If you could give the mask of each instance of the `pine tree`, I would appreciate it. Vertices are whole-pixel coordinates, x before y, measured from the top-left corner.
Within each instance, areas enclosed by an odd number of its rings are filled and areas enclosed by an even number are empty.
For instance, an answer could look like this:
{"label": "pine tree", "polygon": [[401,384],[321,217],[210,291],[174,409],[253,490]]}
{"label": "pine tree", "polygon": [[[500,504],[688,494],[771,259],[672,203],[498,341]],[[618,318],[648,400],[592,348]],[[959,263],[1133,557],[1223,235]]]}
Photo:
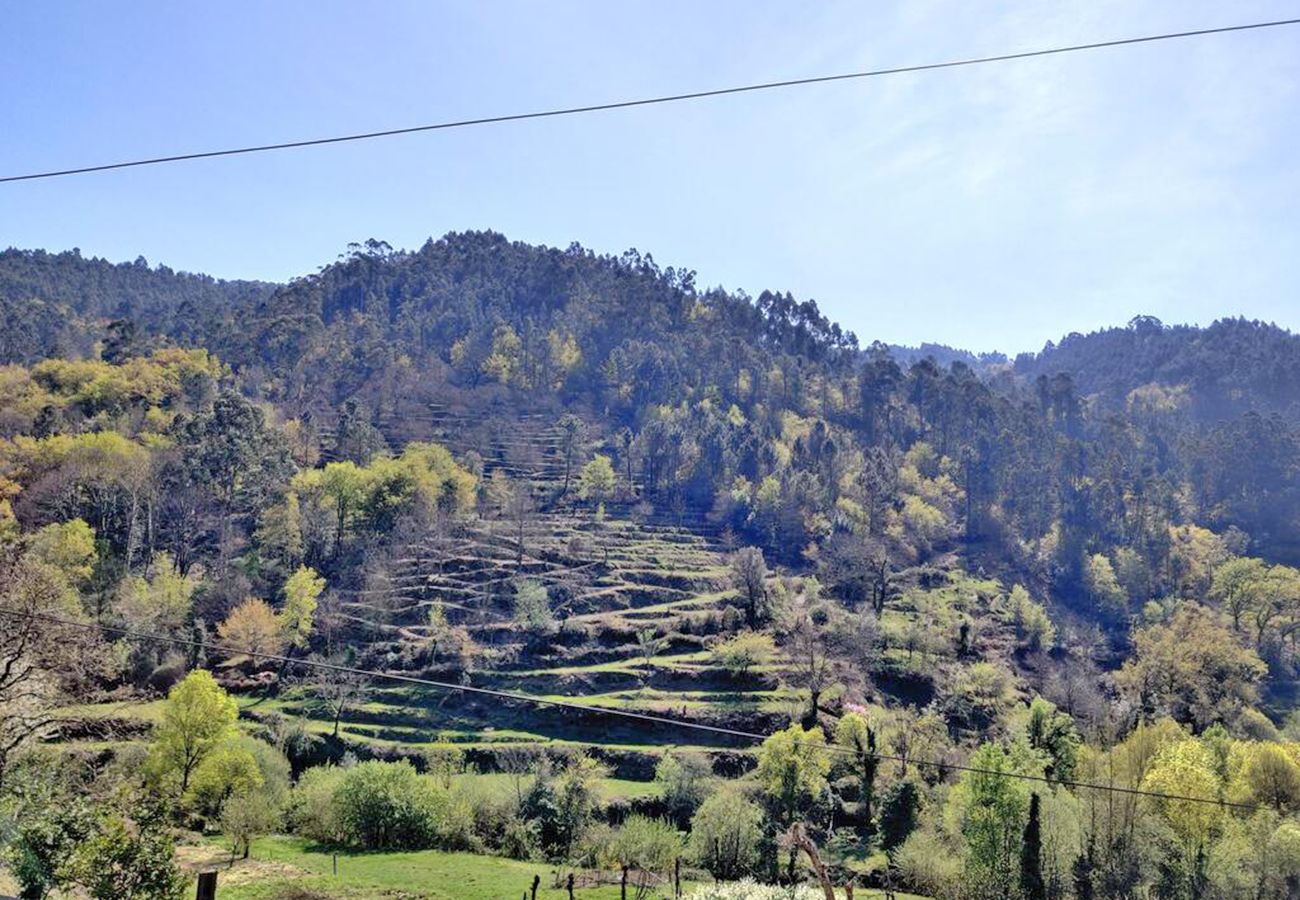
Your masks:
{"label": "pine tree", "polygon": [[1047,895],[1042,872],[1042,848],[1040,814],[1040,799],[1038,793],[1031,794],[1027,821],[1024,831],[1021,852],[1021,871],[1020,875],[1021,893],[1023,900],[1046,900]]}

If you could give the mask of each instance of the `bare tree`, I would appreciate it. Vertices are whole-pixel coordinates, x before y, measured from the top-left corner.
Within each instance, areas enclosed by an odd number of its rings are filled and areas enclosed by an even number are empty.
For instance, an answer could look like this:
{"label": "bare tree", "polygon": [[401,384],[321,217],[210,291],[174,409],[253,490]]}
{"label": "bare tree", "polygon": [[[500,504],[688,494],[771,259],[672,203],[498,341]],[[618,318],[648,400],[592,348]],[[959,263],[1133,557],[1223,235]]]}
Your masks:
{"label": "bare tree", "polygon": [[332,723],[332,735],[337,739],[342,718],[348,709],[362,702],[369,692],[371,681],[369,676],[350,670],[353,660],[349,651],[328,657],[313,655],[308,661],[321,662],[341,668],[312,667],[303,679],[307,690],[326,709]]}
{"label": "bare tree", "polygon": [[69,617],[68,588],[46,567],[33,565],[23,560],[9,560],[0,574],[0,608],[5,611],[0,617],[0,786],[13,759],[31,744],[54,733],[61,722],[55,711],[67,701],[68,693],[102,665],[108,654],[102,652],[101,641],[88,631],[37,616]]}
{"label": "bare tree", "polygon": [[767,612],[767,592],[765,583],[768,571],[762,551],[756,547],[745,547],[733,554],[730,559],[731,574],[733,586],[741,593],[745,601],[747,621],[751,628],[757,627]]}

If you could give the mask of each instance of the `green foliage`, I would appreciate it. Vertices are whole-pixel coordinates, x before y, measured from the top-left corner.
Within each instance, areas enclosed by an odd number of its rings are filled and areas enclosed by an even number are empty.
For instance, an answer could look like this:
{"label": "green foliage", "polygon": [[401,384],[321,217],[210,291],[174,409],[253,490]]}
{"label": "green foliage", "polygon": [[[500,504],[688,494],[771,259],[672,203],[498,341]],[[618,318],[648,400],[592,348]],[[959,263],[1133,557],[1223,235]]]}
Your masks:
{"label": "green foliage", "polygon": [[149,756],[149,766],[153,776],[166,780],[179,779],[178,793],[183,795],[188,791],[193,773],[209,754],[233,736],[238,713],[236,704],[206,670],[195,670],[169,692],[166,704],[154,735]]}
{"label": "green foliage", "polygon": [[734,678],[743,678],[754,668],[770,665],[776,657],[776,647],[773,638],[766,633],[750,631],[746,631],[716,644],[709,650],[713,664],[723,669]]}
{"label": "green foliage", "polygon": [[261,790],[264,780],[256,760],[251,752],[234,740],[229,740],[207,753],[194,769],[184,799],[185,804],[202,816],[215,819],[229,799],[236,796],[253,794]]}
{"label": "green foliage", "polygon": [[1115,679],[1148,718],[1163,714],[1203,728],[1217,721],[1232,721],[1242,707],[1255,699],[1255,684],[1265,675],[1266,667],[1254,652],[1242,646],[1232,631],[1218,622],[1212,613],[1194,604],[1183,604],[1167,624],[1150,625],[1134,635],[1135,654],[1127,661]]}
{"label": "green foliage", "polygon": [[921,809],[921,792],[916,782],[909,779],[903,779],[894,783],[885,794],[882,801],[880,817],[880,835],[881,847],[888,852],[900,847],[911,836],[917,825]]}
{"label": "green foliage", "polygon": [[74,852],[94,831],[96,823],[91,807],[83,800],[53,795],[47,788],[37,797],[27,797],[14,821],[6,831],[2,858],[21,888],[23,897],[41,898],[66,881],[66,868]]}
{"label": "green foliage", "polygon": [[681,854],[683,846],[681,836],[672,823],[639,815],[631,815],[615,833],[609,849],[609,855],[612,861],[636,871],[637,897],[647,896],[656,874],[669,871]]}
{"label": "green foliage", "polygon": [[542,582],[536,579],[525,578],[517,581],[514,586],[513,607],[514,621],[527,632],[536,635],[546,635],[552,633],[556,626],[555,620],[550,608],[549,594]]}
{"label": "green foliage", "polygon": [[656,766],[654,780],[665,807],[674,820],[681,823],[687,822],[712,789],[714,779],[712,765],[708,756],[699,752],[671,750],[666,752]]}
{"label": "green foliage", "polygon": [[91,900],[118,900],[125,897],[134,900],[181,900],[187,892],[187,881],[175,863],[173,841],[164,827],[152,822],[128,823],[120,817],[112,816],[101,822],[93,835],[78,846],[67,864],[70,879],[82,888]]}
{"label": "green foliage", "polygon": [[285,639],[291,646],[302,648],[307,647],[314,625],[314,617],[319,597],[326,587],[326,580],[318,576],[313,569],[301,565],[284,584],[284,603],[280,611],[279,618]]}
{"label": "green foliage", "polygon": [[1029,746],[1046,754],[1050,761],[1045,771],[1055,779],[1070,780],[1074,778],[1079,750],[1082,743],[1070,715],[1058,711],[1055,705],[1039,696],[1031,702],[1025,732]]}
{"label": "green foliage", "polygon": [[1030,792],[1025,782],[1007,775],[1024,773],[1023,764],[995,744],[983,744],[971,757],[969,765],[974,771],[965,772],[946,800],[945,818],[962,837],[966,846],[964,882],[982,896],[1014,896],[1018,885],[1024,826],[1028,809]]}
{"label": "green foliage", "polygon": [[1056,631],[1045,609],[1034,601],[1022,585],[1014,585],[1009,596],[1009,603],[1017,638],[1021,645],[1031,651],[1050,649],[1056,640]]}
{"label": "green foliage", "polygon": [[798,821],[811,804],[826,790],[830,763],[824,735],[819,726],[806,730],[797,724],[766,738],[760,749],[757,774],[760,785],[772,805],[777,821],[786,826]]}
{"label": "green foliage", "polygon": [[736,785],[728,784],[718,788],[703,801],[690,823],[689,842],[692,858],[718,879],[734,879],[754,871],[759,863],[759,849],[763,834],[763,810]]}
{"label": "green foliage", "polygon": [[232,845],[232,853],[248,858],[253,838],[275,831],[281,821],[280,812],[265,794],[256,792],[240,792],[228,796],[221,805],[219,819],[221,832]]}
{"label": "green foliage", "polygon": [[339,830],[346,844],[370,850],[424,849],[436,845],[439,829],[448,810],[448,793],[432,780],[418,774],[409,762],[366,761],[344,770],[333,796]]}
{"label": "green foliage", "polygon": [[346,773],[344,769],[332,766],[315,766],[304,771],[292,789],[287,810],[287,820],[293,832],[323,844],[342,844],[347,836],[339,816],[339,809],[334,800]]}
{"label": "green foliage", "polygon": [[598,504],[611,497],[615,486],[615,474],[610,458],[604,455],[597,454],[580,469],[578,484],[578,495],[582,500]]}

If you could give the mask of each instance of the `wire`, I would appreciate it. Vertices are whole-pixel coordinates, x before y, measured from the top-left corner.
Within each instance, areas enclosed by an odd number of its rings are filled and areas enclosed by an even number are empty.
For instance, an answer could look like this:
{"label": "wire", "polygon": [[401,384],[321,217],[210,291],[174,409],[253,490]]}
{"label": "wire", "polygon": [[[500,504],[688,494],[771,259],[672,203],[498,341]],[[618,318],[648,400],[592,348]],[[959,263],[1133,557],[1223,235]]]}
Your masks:
{"label": "wire", "polygon": [[[317,660],[303,659],[224,645],[147,633],[96,623],[84,623],[36,612],[16,610],[0,606],[0,615],[37,620],[79,629],[104,631],[132,639],[183,646],[349,674],[426,686],[452,692],[460,692],[628,719],[763,742],[773,735],[722,727],[619,709],[595,706],[401,674],[369,670]],[[939,769],[1033,781],[1049,785],[1110,792],[1155,799],[1207,804],[1259,812],[1267,808],[1258,805],[1203,797],[1181,795],[1013,772],[878,753],[874,753],[876,759]],[[827,751],[858,757],[859,753],[848,748],[826,746]]]}
{"label": "wire", "polygon": [[565,116],[817,84],[970,66],[1132,45],[1294,25],[1300,24],[1300,18],[1293,18],[1127,38],[987,56],[761,83],[637,99],[459,120],[369,132],[173,155],[0,177],[0,183],[25,181],[185,161],[300,148],[491,124]]}

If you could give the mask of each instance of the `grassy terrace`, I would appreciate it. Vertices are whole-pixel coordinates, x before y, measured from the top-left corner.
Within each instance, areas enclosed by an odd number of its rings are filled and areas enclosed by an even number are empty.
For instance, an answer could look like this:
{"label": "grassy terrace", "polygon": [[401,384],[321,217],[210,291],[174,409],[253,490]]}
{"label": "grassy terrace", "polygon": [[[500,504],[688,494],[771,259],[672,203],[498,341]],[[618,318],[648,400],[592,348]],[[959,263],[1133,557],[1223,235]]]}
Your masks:
{"label": "grassy terrace", "polygon": [[[387,896],[426,900],[501,900],[525,893],[535,875],[542,879],[537,896],[546,900],[560,900],[568,895],[561,889],[552,888],[557,869],[544,863],[521,862],[492,856],[434,851],[395,853],[338,853],[338,876],[333,875],[333,858],[330,852],[297,838],[278,836],[255,841],[250,859],[227,867],[229,853],[221,844],[211,843],[182,848],[181,857],[191,871],[214,868],[219,872],[219,897],[223,900],[272,900],[288,889],[320,892],[321,897],[349,900]],[[585,900],[614,900],[619,897],[619,887],[613,884],[576,891]]]}

